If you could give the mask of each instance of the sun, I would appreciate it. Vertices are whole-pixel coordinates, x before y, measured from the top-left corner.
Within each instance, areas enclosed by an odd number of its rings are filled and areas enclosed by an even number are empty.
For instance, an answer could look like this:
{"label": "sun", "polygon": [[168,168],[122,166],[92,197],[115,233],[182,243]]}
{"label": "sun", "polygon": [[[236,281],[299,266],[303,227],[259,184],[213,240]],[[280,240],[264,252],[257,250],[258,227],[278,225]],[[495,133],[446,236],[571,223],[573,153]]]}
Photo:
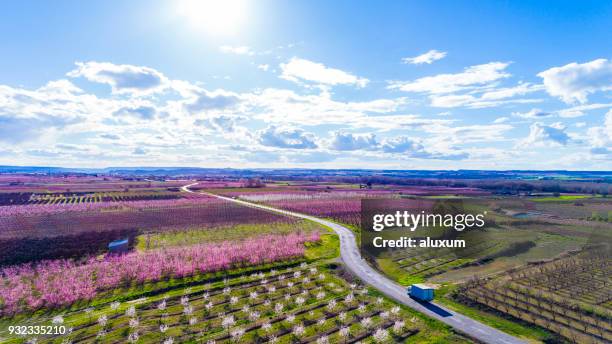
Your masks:
{"label": "sun", "polygon": [[210,34],[218,35],[233,34],[239,31],[246,18],[247,4],[247,0],[181,0],[178,4],[178,13],[188,19],[191,25],[198,29],[206,32]]}

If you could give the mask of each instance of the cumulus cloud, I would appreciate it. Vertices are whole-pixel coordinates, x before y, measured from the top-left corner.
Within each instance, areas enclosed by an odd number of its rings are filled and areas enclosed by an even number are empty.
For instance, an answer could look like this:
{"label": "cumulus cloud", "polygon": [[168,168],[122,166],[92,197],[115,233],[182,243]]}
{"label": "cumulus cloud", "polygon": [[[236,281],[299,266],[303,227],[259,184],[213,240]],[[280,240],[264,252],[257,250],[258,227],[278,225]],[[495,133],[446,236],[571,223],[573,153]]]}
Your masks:
{"label": "cumulus cloud", "polygon": [[610,110],[605,114],[603,125],[589,128],[587,132],[589,141],[594,148],[608,148],[612,147],[612,110]]}
{"label": "cumulus cloud", "polygon": [[527,119],[539,119],[549,117],[551,117],[553,114],[550,112],[543,111],[539,109],[535,108],[527,112],[516,112],[512,113],[513,116],[522,118]]}
{"label": "cumulus cloud", "polygon": [[0,114],[0,142],[4,142],[10,144],[16,144],[31,140],[38,137],[48,130],[62,128],[71,123],[71,121],[62,117],[55,117],[47,115],[39,115],[31,117],[19,117],[11,115],[4,115]]}
{"label": "cumulus cloud", "polygon": [[[544,90],[544,85],[523,83],[510,87],[501,87],[506,68],[489,69],[498,76],[469,77],[471,67],[442,79],[442,89],[424,87],[419,99],[411,99],[404,94],[395,98],[358,98],[353,94],[347,94],[340,100],[326,87],[311,88],[307,92],[285,89],[264,88],[242,93],[223,90],[207,91],[200,84],[164,79],[160,86],[126,88],[129,84],[103,73],[86,74],[84,64],[83,71],[73,72],[85,78],[89,77],[112,86],[115,93],[150,94],[165,87],[173,91],[148,97],[118,97],[113,94],[97,95],[84,91],[68,80],[54,80],[37,89],[16,88],[0,85],[0,143],[15,150],[13,160],[23,158],[24,164],[50,160],[59,155],[68,163],[83,161],[106,164],[125,159],[138,163],[156,159],[164,163],[186,163],[193,162],[237,166],[251,160],[252,151],[237,152],[229,146],[240,144],[261,152],[262,158],[282,164],[320,163],[336,160],[330,167],[353,166],[366,162],[382,167],[402,165],[404,159],[442,160],[437,162],[418,162],[423,166],[456,166],[475,167],[487,159],[501,161],[498,155],[492,157],[482,153],[490,150],[521,152],[506,147],[525,137],[515,137],[514,125],[521,125],[530,135],[521,141],[528,145],[570,145],[582,148],[581,153],[590,152],[592,161],[609,155],[611,146],[612,114],[606,114],[604,121],[593,127],[580,128],[576,122],[569,121],[567,131],[563,126],[538,124],[531,127],[515,117],[532,119],[536,122],[552,116],[573,117],[589,113],[585,126],[592,126],[592,118],[608,111],[612,104],[580,104],[561,107],[567,109],[543,111],[529,107],[518,110],[489,112],[489,117],[479,113],[469,119],[470,125],[456,126],[470,114],[455,110],[452,117],[436,116],[440,110],[423,108],[429,116],[405,112],[410,109],[421,109],[421,99],[442,106],[461,106],[471,108],[538,101],[534,99],[514,99],[530,93]],[[322,82],[315,72],[310,79],[295,77],[297,81],[317,85],[333,85],[335,81]],[[469,159],[461,164],[445,165],[443,160]],[[510,164],[521,157],[507,155]],[[515,115],[497,119],[496,113]],[[358,85],[354,80],[335,84]],[[330,131],[327,138],[314,137]],[[332,68],[322,66],[325,73]],[[126,125],[110,127],[118,122]],[[27,156],[50,158],[38,159]]]}
{"label": "cumulus cloud", "polygon": [[238,127],[237,122],[247,119],[243,116],[223,115],[218,115],[216,116],[212,116],[208,118],[203,119],[199,119],[194,122],[197,125],[209,127],[217,131],[228,133],[232,133],[237,131],[241,127]]}
{"label": "cumulus cloud", "polygon": [[166,77],[161,73],[149,67],[129,65],[118,65],[106,62],[76,62],[77,68],[66,74],[71,77],[83,77],[92,82],[102,83],[110,85],[113,93],[149,94],[160,91],[167,87],[168,81]]}
{"label": "cumulus cloud", "polygon": [[218,90],[213,92],[203,91],[198,94],[195,98],[189,101],[184,104],[186,110],[192,114],[212,110],[223,110],[237,105],[240,101],[239,97],[236,94],[224,91]]}
{"label": "cumulus cloud", "polygon": [[114,112],[113,115],[121,117],[130,117],[145,120],[150,120],[154,119],[157,113],[157,109],[152,106],[130,106],[126,107],[123,107]]}
{"label": "cumulus cloud", "polygon": [[335,132],[332,134],[332,138],[329,145],[331,149],[342,151],[362,150],[374,149],[378,144],[376,138],[374,134],[355,134],[343,132]]}
{"label": "cumulus cloud", "polygon": [[385,138],[382,142],[378,142],[374,134],[354,134],[342,132],[334,132],[331,140],[329,144],[330,149],[336,151],[367,151],[391,154],[401,159],[413,158],[422,159],[451,160],[460,160],[469,157],[468,153],[454,150],[446,151],[433,151],[426,149],[420,139],[414,139],[404,136]]}
{"label": "cumulus cloud", "polygon": [[340,101],[334,100],[329,92],[322,92],[318,94],[301,95],[291,90],[268,88],[249,95],[243,95],[253,118],[278,124],[287,124],[300,125],[306,122],[310,125],[335,124],[357,128],[382,128],[387,129],[404,127],[410,125],[424,125],[429,123],[447,121],[442,119],[432,120],[421,118],[417,115],[406,114],[398,115],[384,115],[388,113],[395,112],[408,101],[404,98],[388,99],[378,99],[366,101]]}
{"label": "cumulus cloud", "polygon": [[318,148],[313,135],[299,128],[287,127],[279,127],[272,125],[258,132],[258,139],[259,143],[265,146],[281,148],[306,149],[311,149]]}
{"label": "cumulus cloud", "polygon": [[538,76],[542,78],[547,91],[550,95],[558,97],[566,103],[586,103],[588,95],[595,92],[612,90],[612,62],[602,58],[580,64],[575,62],[559,67],[554,67],[539,73]]}
{"label": "cumulus cloud", "polygon": [[75,119],[80,116],[86,117],[99,114],[98,111],[102,102],[93,95],[87,94],[67,80],[58,80],[49,82],[44,86],[34,90],[30,90],[0,85],[0,113],[10,114],[16,117],[35,117],[39,115],[47,115],[53,117],[59,117]]}
{"label": "cumulus cloud", "polygon": [[251,56],[255,54],[255,52],[251,50],[251,48],[247,46],[234,46],[224,45],[219,48],[221,52],[239,55],[247,55]]}
{"label": "cumulus cloud", "polygon": [[380,148],[383,152],[398,155],[405,158],[432,159],[437,160],[460,160],[468,158],[469,156],[468,152],[463,152],[456,150],[442,150],[434,151],[425,148],[422,140],[410,138],[406,136],[397,137],[385,139],[380,146]]}
{"label": "cumulus cloud", "polygon": [[572,141],[566,132],[564,126],[556,125],[547,126],[539,122],[537,122],[530,125],[530,134],[518,145],[523,146],[537,145],[542,146],[563,146]]}
{"label": "cumulus cloud", "polygon": [[46,94],[50,96],[59,97],[65,98],[77,94],[82,94],[84,91],[75,85],[71,81],[64,79],[49,81],[47,84],[37,90],[38,92]]}
{"label": "cumulus cloud", "polygon": [[410,64],[430,64],[445,57],[448,53],[435,50],[431,50],[425,53],[414,57],[404,58],[402,60],[403,63]]}
{"label": "cumulus cloud", "polygon": [[294,57],[287,62],[280,64],[281,72],[280,78],[295,82],[309,82],[317,84],[328,85],[332,86],[337,85],[353,85],[357,87],[364,87],[368,84],[369,80],[365,78],[358,77],[342,70],[328,67],[323,64],[299,58]]}
{"label": "cumulus cloud", "polygon": [[85,93],[69,81],[63,79],[49,82],[45,85],[35,90],[30,90],[0,85],[0,141],[15,144],[31,141],[40,141],[51,138],[46,135],[60,132],[56,129],[65,129],[106,114],[111,107],[106,107],[108,103],[99,99],[95,96]]}
{"label": "cumulus cloud", "polygon": [[423,145],[418,141],[405,136],[401,136],[394,138],[385,140],[382,144],[381,147],[382,150],[387,153],[397,153],[416,152],[420,152],[424,151]]}
{"label": "cumulus cloud", "polygon": [[452,74],[441,74],[429,76],[406,82],[402,81],[391,82],[388,88],[397,89],[407,92],[415,92],[437,94],[449,93],[464,90],[470,89],[509,77],[511,75],[505,71],[509,64],[502,62],[490,62],[490,63],[472,66],[465,68],[463,72]]}

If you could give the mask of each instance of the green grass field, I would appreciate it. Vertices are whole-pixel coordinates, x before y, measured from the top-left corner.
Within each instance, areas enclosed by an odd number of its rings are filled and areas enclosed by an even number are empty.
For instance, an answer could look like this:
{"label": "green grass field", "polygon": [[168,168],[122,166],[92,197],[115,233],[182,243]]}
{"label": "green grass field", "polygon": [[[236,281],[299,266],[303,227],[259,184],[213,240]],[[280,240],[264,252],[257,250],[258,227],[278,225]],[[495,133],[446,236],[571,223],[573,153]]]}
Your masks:
{"label": "green grass field", "polygon": [[207,242],[231,241],[242,240],[256,236],[271,234],[278,235],[301,231],[306,233],[311,232],[318,231],[322,233],[328,230],[311,221],[302,220],[288,223],[244,224],[215,228],[202,228],[187,229],[172,231],[166,231],[158,233],[152,233],[140,235],[137,239],[136,248],[142,251],[152,249],[190,245]]}
{"label": "green grass field", "polygon": [[550,202],[567,201],[571,201],[583,199],[594,198],[597,196],[587,195],[561,195],[557,197],[535,197],[530,199],[531,201],[538,202]]}

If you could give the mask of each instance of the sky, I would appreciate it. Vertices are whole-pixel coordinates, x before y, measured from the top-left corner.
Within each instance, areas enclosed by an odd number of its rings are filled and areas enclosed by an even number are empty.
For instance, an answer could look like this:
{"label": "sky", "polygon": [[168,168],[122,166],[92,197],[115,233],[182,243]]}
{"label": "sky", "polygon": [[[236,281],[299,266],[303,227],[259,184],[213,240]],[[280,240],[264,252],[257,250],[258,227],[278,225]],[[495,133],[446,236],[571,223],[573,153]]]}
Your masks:
{"label": "sky", "polygon": [[612,170],[612,1],[418,1],[208,0],[60,1],[2,1],[0,9],[0,164],[78,167],[159,166],[267,168],[466,169]]}

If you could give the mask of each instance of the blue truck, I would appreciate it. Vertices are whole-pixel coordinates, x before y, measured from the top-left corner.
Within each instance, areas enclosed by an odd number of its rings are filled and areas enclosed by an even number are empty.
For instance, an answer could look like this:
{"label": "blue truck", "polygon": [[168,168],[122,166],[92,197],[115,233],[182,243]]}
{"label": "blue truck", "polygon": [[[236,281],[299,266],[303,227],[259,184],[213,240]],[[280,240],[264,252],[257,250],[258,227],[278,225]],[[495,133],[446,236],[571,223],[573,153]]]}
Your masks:
{"label": "blue truck", "polygon": [[433,287],[426,284],[414,284],[409,287],[408,293],[411,297],[421,301],[429,301],[433,300],[434,296],[434,289]]}

